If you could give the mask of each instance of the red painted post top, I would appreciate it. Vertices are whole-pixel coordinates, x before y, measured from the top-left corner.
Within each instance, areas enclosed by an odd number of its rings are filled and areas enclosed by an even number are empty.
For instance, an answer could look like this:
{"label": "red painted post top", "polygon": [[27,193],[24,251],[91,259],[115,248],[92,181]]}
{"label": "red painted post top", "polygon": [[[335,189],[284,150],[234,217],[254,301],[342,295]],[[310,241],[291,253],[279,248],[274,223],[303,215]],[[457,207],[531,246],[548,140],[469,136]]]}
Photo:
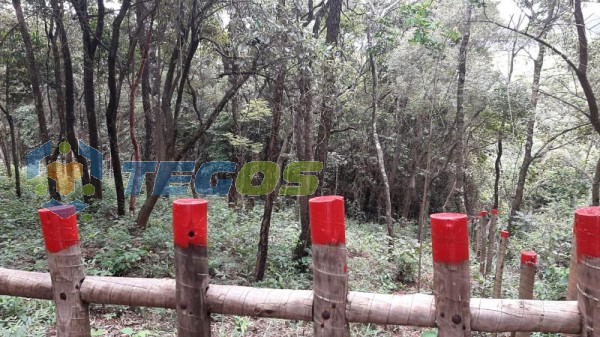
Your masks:
{"label": "red painted post top", "polygon": [[189,245],[198,246],[207,246],[207,217],[208,201],[201,199],[179,199],[174,201],[172,206],[173,218],[173,229],[175,246],[187,249]]}
{"label": "red painted post top", "polygon": [[338,245],[346,243],[345,232],[345,219],[344,198],[340,196],[323,196],[309,199],[309,205],[311,229],[311,238],[313,244],[324,245]]}
{"label": "red painted post top", "polygon": [[596,258],[600,257],[600,207],[594,207],[581,208],[575,211],[575,219],[574,230],[576,241],[577,257],[580,261],[583,257]]}
{"label": "red painted post top", "polygon": [[463,214],[455,213],[438,213],[430,215],[431,223],[432,244],[433,256],[433,261],[446,264],[459,264],[469,260],[469,254],[467,216]]}
{"label": "red painted post top", "polygon": [[521,265],[525,265],[536,266],[537,264],[537,253],[533,251],[522,251],[521,254]]}
{"label": "red painted post top", "polygon": [[41,225],[46,249],[50,253],[57,253],[74,245],[79,244],[79,240],[77,224],[77,218],[75,214],[75,205],[61,205],[38,210],[38,213]]}
{"label": "red painted post top", "polygon": [[497,216],[498,214],[498,209],[492,209],[491,212],[492,215]]}
{"label": "red painted post top", "polygon": [[479,214],[480,217],[486,217],[488,215],[487,211],[481,211]]}
{"label": "red painted post top", "polygon": [[501,238],[508,239],[509,237],[509,232],[505,230],[502,230],[501,233]]}

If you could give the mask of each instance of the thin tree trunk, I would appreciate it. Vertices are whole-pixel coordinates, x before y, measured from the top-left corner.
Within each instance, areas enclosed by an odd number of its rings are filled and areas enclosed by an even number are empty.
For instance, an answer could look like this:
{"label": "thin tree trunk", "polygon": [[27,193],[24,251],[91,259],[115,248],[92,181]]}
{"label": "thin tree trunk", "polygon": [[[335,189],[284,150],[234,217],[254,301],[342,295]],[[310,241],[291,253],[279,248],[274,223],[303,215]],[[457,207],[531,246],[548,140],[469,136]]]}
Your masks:
{"label": "thin tree trunk", "polygon": [[[42,144],[50,141],[43,105],[43,97],[41,91],[38,69],[36,61],[30,34],[23,13],[20,0],[12,0],[13,5],[24,45],[28,73],[34,98],[35,108],[39,129],[39,136]],[[51,197],[56,200],[60,200],[60,196],[56,191],[56,182],[50,178],[47,179],[49,192]],[[49,158],[46,158],[46,164],[50,163]]]}
{"label": "thin tree trunk", "polygon": [[[97,0],[98,11],[95,17],[96,21],[96,27],[92,37],[92,30],[90,24],[90,18],[87,7],[87,0],[72,0],[82,32],[83,56],[83,79],[84,91],[83,95],[88,127],[88,137],[89,145],[96,150],[100,150],[100,145],[95,106],[95,98],[94,67],[96,52],[99,41],[103,33],[105,9],[103,0]],[[94,189],[94,198],[102,199],[102,181],[97,177],[91,176],[90,181]]]}
{"label": "thin tree trunk", "polygon": [[119,92],[117,87],[116,66],[117,56],[119,45],[120,30],[121,24],[131,4],[131,0],[124,0],[118,14],[114,20],[112,26],[112,35],[108,53],[108,59],[107,63],[108,73],[108,77],[109,99],[106,110],[106,121],[110,147],[111,161],[117,197],[117,212],[119,216],[125,215],[125,197],[118,145],[117,121],[119,101]]}
{"label": "thin tree trunk", "polygon": [[[154,161],[156,158],[154,133],[157,129],[162,130],[158,127],[154,128],[157,114],[155,109],[160,106],[158,100],[152,98],[158,96],[158,88],[152,88],[151,76],[157,76],[157,82],[156,86],[160,86],[160,76],[156,74],[158,66],[156,55],[157,51],[154,44],[149,44],[148,48],[146,65],[143,69],[141,83],[141,90],[142,102],[144,113],[144,126],[145,132],[142,156],[142,161]],[[145,37],[156,32],[151,25],[148,27],[143,19],[148,13],[147,4],[141,3],[136,7],[137,13],[138,27],[142,27],[142,35],[141,33],[138,44],[143,45]],[[146,195],[151,194],[154,184],[154,173],[147,173],[145,177],[145,186]]]}
{"label": "thin tree trunk", "polygon": [[531,89],[530,103],[531,113],[527,125],[527,132],[523,160],[520,168],[514,197],[511,206],[508,222],[508,230],[511,234],[513,228],[516,215],[521,209],[523,201],[525,184],[529,168],[534,159],[532,154],[534,131],[535,133],[535,118],[538,99],[541,74],[544,62],[545,48],[542,44],[538,44],[539,50],[537,58],[534,61],[534,71]]}
{"label": "thin tree trunk", "polygon": [[[299,113],[294,115],[296,150],[298,159],[302,161],[313,161],[312,126],[312,113],[313,97],[309,70],[311,63],[304,60],[300,60],[302,66],[300,70],[300,77],[299,81],[300,95]],[[308,204],[309,196],[298,196],[300,223],[301,229],[299,238],[292,255],[292,259],[297,262],[307,256],[311,247],[310,232],[309,207]]]}
{"label": "thin tree trunk", "polygon": [[[135,130],[135,107],[136,93],[145,72],[145,68],[152,30],[153,17],[150,22],[150,28],[146,33],[144,44],[140,44],[141,56],[141,61],[137,75],[132,79],[132,83],[130,87],[129,100],[129,132],[133,150],[133,156],[134,162],[139,163],[140,161],[140,154],[139,145]],[[133,173],[131,179],[133,179],[134,185],[132,189],[135,192],[138,188],[137,183],[141,181],[140,177],[140,168],[138,164],[135,164]],[[130,214],[135,214],[137,197],[132,193],[130,196],[129,209]]]}
{"label": "thin tree trunk", "polygon": [[[273,117],[271,129],[271,135],[269,138],[269,144],[267,148],[267,160],[272,162],[279,161],[280,150],[279,147],[279,131],[281,123],[281,116],[283,108],[283,100],[285,80],[285,69],[280,69],[276,79],[274,96],[275,100],[273,110]],[[267,255],[269,248],[269,230],[271,226],[271,216],[273,212],[273,204],[275,201],[275,192],[266,195],[265,206],[260,226],[260,235],[258,243],[258,251],[256,255],[256,266],[254,270],[254,278],[257,280],[263,280],[267,264]]]}
{"label": "thin tree trunk", "polygon": [[599,206],[600,204],[600,158],[599,158],[596,165],[595,172],[593,180],[592,189],[592,206]]}
{"label": "thin tree trunk", "polygon": [[[279,134],[283,109],[283,102],[286,74],[286,63],[280,64],[280,68],[275,81],[273,112],[271,126],[271,132],[266,153],[266,161],[279,162],[281,150],[278,145],[279,143]],[[261,224],[258,249],[255,268],[255,280],[262,280],[265,274],[268,250],[268,244],[273,206],[278,188],[266,196],[265,204]],[[285,25],[285,21],[283,17],[283,11],[285,8],[285,0],[279,0],[277,4],[277,18],[278,22]],[[287,39],[284,37],[282,41],[282,45],[287,45]]]}
{"label": "thin tree trunk", "polygon": [[385,207],[385,212],[388,238],[390,247],[393,247],[393,236],[394,238],[393,227],[392,210],[390,194],[390,188],[388,178],[385,167],[384,155],[377,129],[377,115],[379,96],[378,76],[377,65],[374,58],[374,54],[372,36],[372,23],[369,23],[369,27],[367,29],[367,41],[369,48],[368,53],[372,79],[372,135],[377,155],[379,169],[384,189]]}
{"label": "thin tree trunk", "polygon": [[76,157],[78,163],[82,165],[83,170],[82,184],[88,184],[90,179],[87,161],[78,151],[78,141],[75,130],[75,88],[71,54],[66,31],[63,22],[63,10],[60,6],[57,0],[52,0],[51,3],[58,35],[61,43],[61,50],[63,62],[63,69],[65,89],[64,93],[65,95],[65,117],[66,137],[71,147],[73,153]]}
{"label": "thin tree trunk", "polygon": [[574,16],[576,25],[576,29],[578,37],[579,59],[578,67],[576,73],[577,76],[584,93],[588,107],[589,113],[587,116],[596,132],[600,134],[600,122],[599,109],[593,88],[587,75],[589,57],[588,44],[586,32],[585,20],[582,11],[581,4],[582,0],[573,0],[574,10]]}
{"label": "thin tree trunk", "polygon": [[14,168],[15,176],[15,192],[17,197],[21,197],[20,170],[19,156],[18,151],[18,143],[16,129],[14,124],[14,120],[12,116],[8,111],[9,107],[10,79],[10,70],[11,68],[7,58],[6,62],[5,85],[5,94],[6,108],[1,105],[0,104],[0,108],[5,116],[7,120],[9,127],[10,136],[11,140],[11,145],[12,163]]}
{"label": "thin tree trunk", "polygon": [[456,101],[457,102],[454,134],[457,142],[456,151],[456,166],[454,174],[455,176],[454,184],[444,205],[445,210],[448,203],[455,195],[458,206],[459,213],[466,213],[464,182],[465,170],[465,155],[464,126],[465,122],[464,103],[464,95],[466,76],[467,52],[470,37],[472,5],[468,1],[466,12],[458,58],[458,79]]}
{"label": "thin tree trunk", "polygon": [[0,138],[0,147],[2,154],[3,160],[5,167],[6,173],[8,177],[8,178],[12,178],[12,170],[10,162],[10,154],[5,139],[5,135],[1,133]]}
{"label": "thin tree trunk", "polygon": [[20,0],[12,0],[13,5],[23,41],[27,63],[27,68],[34,98],[36,114],[38,120],[40,140],[44,143],[50,140],[43,106],[43,98],[41,90],[37,64],[35,58],[30,34],[23,13]]}
{"label": "thin tree trunk", "polygon": [[19,160],[17,145],[17,139],[15,129],[14,120],[11,114],[0,104],[0,108],[5,116],[9,125],[9,129],[11,141],[11,145],[12,159],[13,164],[15,173],[15,192],[17,197],[21,198],[20,174],[19,167],[20,169]]}
{"label": "thin tree trunk", "polygon": [[[305,133],[304,140],[305,160],[314,160],[323,163],[323,171],[316,173],[319,183],[316,194],[322,196],[326,167],[329,142],[337,102],[335,70],[333,64],[336,58],[335,51],[337,46],[340,27],[340,19],[342,8],[342,0],[331,0],[327,2],[328,12],[326,23],[327,32],[325,43],[331,47],[324,66],[324,93],[321,108],[321,112],[316,143],[313,153],[312,134],[312,98],[310,76],[305,70],[301,72],[301,89],[302,97],[306,100],[303,105],[304,113],[304,129]],[[293,254],[293,259],[297,261],[308,255],[307,251],[311,247],[310,236],[310,230],[308,218],[308,197],[299,197],[300,208],[301,230],[298,242]],[[317,30],[320,24],[314,23]]]}
{"label": "thin tree trunk", "polygon": [[338,42],[342,4],[342,0],[330,0],[326,3],[329,8],[326,22],[327,32],[325,41],[328,46],[333,47],[329,51],[324,67],[324,93],[321,110],[322,110],[318,131],[317,142],[315,152],[315,160],[323,163],[323,170],[317,174],[319,181],[319,186],[316,194],[323,195],[323,189],[325,173],[327,166],[327,156],[330,136],[337,103],[335,68],[333,64],[336,58],[335,52]]}
{"label": "thin tree trunk", "polygon": [[492,209],[498,209],[499,205],[499,185],[501,173],[501,160],[503,152],[503,145],[502,132],[500,132],[498,136],[497,147],[497,156],[495,162],[495,177],[494,184],[493,205]]}

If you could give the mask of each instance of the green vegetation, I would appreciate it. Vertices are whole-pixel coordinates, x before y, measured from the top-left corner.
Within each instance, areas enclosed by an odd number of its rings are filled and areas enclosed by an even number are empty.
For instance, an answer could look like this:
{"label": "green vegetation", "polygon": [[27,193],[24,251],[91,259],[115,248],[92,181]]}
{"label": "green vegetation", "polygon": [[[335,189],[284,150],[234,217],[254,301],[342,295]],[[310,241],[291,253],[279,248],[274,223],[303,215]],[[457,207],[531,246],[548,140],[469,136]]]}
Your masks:
{"label": "green vegetation", "polygon": [[[255,283],[252,278],[262,207],[239,212],[228,207],[222,198],[210,198],[209,203],[209,264],[212,283],[295,289],[311,289],[311,273],[301,273],[290,257],[299,227],[295,206],[291,204],[274,213],[267,274],[264,280]],[[111,215],[112,201],[108,198],[79,215],[80,233],[87,275],[102,275],[161,278],[174,276],[170,204],[172,199],[161,199],[147,231],[137,231],[133,217],[117,218]],[[363,221],[351,216],[346,222],[350,290],[383,293],[412,293],[417,291],[415,283],[417,275],[419,248],[414,224],[409,223],[398,231],[391,262],[388,253],[385,225]],[[504,297],[517,298],[519,250],[535,248],[540,256],[540,269],[535,291],[537,299],[564,299],[568,269],[572,210],[556,208],[522,218],[519,234],[511,239],[504,281]],[[4,229],[0,234],[0,267],[39,271],[47,271],[46,257],[36,212],[44,199],[32,193],[26,193],[26,202],[9,197],[10,180],[2,176],[0,180],[0,197],[6,205],[0,214]],[[124,336],[174,336],[175,313],[171,310],[94,305],[91,309],[95,336],[101,336],[109,333]],[[0,336],[45,336],[55,322],[53,302],[1,296],[0,301]],[[288,336],[304,335],[312,330],[311,325],[304,322],[213,315],[216,336],[246,336],[278,334]],[[352,329],[355,336],[389,336],[418,334],[419,329],[406,327],[389,327],[353,324]],[[430,241],[426,236],[423,247],[424,279],[422,292],[431,293],[431,268]],[[491,279],[482,279],[473,260],[473,296],[490,296]],[[34,179],[26,181],[23,191],[32,191],[38,182]],[[303,263],[310,263],[310,256]]]}

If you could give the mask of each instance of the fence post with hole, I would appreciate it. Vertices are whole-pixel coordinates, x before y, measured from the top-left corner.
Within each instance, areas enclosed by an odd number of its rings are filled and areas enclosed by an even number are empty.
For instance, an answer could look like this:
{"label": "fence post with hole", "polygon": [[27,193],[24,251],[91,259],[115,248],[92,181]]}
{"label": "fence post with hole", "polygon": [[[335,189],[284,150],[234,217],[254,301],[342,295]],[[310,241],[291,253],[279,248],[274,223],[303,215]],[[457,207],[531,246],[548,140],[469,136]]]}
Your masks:
{"label": "fence post with hole", "polygon": [[309,199],[311,231],[314,286],[313,315],[314,335],[320,337],[350,337],[348,323],[346,317],[346,306],[348,287],[347,264],[346,265],[347,253],[345,242],[345,222],[344,199],[340,196],[325,196]]}
{"label": "fence post with hole", "polygon": [[85,277],[80,247],[76,213],[74,205],[62,205],[38,210],[46,249],[48,256],[48,262],[52,286],[53,297],[56,307],[56,329],[58,337],[86,337],[91,335],[88,304],[81,300],[79,292]]}
{"label": "fence post with hole", "polygon": [[582,332],[582,336],[592,336],[596,337],[600,336],[600,237],[600,207],[589,207],[576,210],[574,229],[576,239],[577,273],[577,281],[578,301],[579,309],[583,317]]}
{"label": "fence post with hole", "polygon": [[431,214],[431,227],[434,274],[434,292],[436,308],[436,324],[439,330],[439,337],[466,337],[471,336],[470,307],[470,274],[468,233],[467,224],[467,216],[463,214],[450,213]]}
{"label": "fence post with hole", "polygon": [[206,294],[209,286],[209,280],[207,250],[207,201],[200,199],[180,199],[174,201],[172,206],[173,218],[173,227],[175,250],[176,296],[177,324],[178,337],[185,337],[200,336],[205,337],[210,336],[210,319]]}

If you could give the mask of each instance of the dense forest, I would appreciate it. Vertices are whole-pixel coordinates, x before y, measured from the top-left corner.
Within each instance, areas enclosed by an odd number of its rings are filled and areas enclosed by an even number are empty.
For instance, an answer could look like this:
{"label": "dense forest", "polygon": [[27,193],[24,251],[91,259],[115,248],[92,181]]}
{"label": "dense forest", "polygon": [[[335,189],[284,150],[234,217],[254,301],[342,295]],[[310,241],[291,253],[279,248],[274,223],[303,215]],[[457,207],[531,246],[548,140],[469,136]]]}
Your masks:
{"label": "dense forest", "polygon": [[[83,235],[90,241],[85,261],[100,275],[172,276],[172,264],[161,261],[169,246],[170,203],[177,197],[206,197],[191,181],[179,182],[179,196],[150,193],[166,180],[157,169],[161,163],[192,162],[191,167],[167,170],[175,186],[182,171],[195,173],[207,162],[234,162],[234,168],[212,175],[213,182],[235,178],[247,162],[274,162],[280,167],[272,193],[262,196],[239,193],[240,184],[232,183],[227,195],[207,197],[215,205],[210,216],[220,222],[214,241],[219,258],[211,262],[211,277],[227,283],[306,288],[311,278],[306,274],[310,253],[308,198],[319,195],[341,195],[345,200],[350,240],[358,240],[360,249],[349,251],[357,271],[375,279],[356,280],[355,288],[372,290],[370,283],[379,282],[385,291],[428,289],[430,269],[422,254],[428,251],[429,214],[454,211],[476,216],[483,210],[500,210],[500,228],[511,232],[510,262],[521,248],[535,248],[541,257],[539,298],[564,299],[569,266],[572,214],[577,207],[600,204],[600,117],[597,99],[600,4],[578,0],[416,0],[412,1],[272,0],[162,0],[16,0],[0,2],[0,129],[2,229],[0,266],[45,271],[43,246],[39,234],[26,244],[21,238],[26,231],[39,232],[35,212],[52,199],[63,204],[77,200],[89,206],[79,213]],[[285,167],[295,162],[322,162],[322,169],[307,170],[319,180],[312,196],[281,196]],[[15,319],[0,332],[15,336],[19,326],[28,336],[34,328],[21,317],[49,310],[0,297],[0,317]],[[224,319],[222,335],[245,334],[249,324],[264,327],[264,323]],[[136,317],[164,317],[163,312],[119,313],[103,307],[98,315],[105,318]],[[371,326],[355,328],[357,334],[403,335],[411,332]],[[68,171],[75,185],[51,178],[55,161]],[[140,171],[131,162],[155,162],[143,180],[132,180]],[[477,290],[489,296],[490,276],[481,276]],[[39,172],[31,169],[31,158],[43,148]],[[263,173],[254,175],[251,184],[260,185],[270,178]],[[302,326],[285,326],[288,335],[302,335]],[[118,249],[103,249],[106,242],[114,242]],[[146,326],[143,331],[162,331],[162,327]],[[515,284],[506,286],[505,292],[515,292]],[[97,325],[99,335],[109,331]]]}

